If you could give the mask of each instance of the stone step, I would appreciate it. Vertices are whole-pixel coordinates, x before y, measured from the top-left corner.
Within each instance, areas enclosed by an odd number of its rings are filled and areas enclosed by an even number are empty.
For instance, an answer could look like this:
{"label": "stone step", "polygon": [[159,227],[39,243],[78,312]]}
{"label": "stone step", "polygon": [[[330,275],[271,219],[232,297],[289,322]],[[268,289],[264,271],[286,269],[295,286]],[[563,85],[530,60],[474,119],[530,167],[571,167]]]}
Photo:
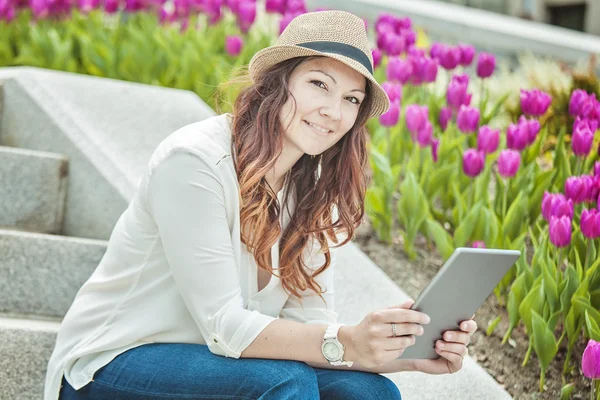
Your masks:
{"label": "stone step", "polygon": [[54,346],[59,325],[58,321],[35,320],[12,318],[0,316],[0,399],[23,400],[38,400],[42,399],[47,364]]}
{"label": "stone step", "polygon": [[59,154],[19,148],[0,146],[0,227],[29,231],[47,233],[60,233],[62,228],[65,205],[69,163],[67,157]]}
{"label": "stone step", "polygon": [[98,265],[106,250],[107,242],[102,240],[78,238],[0,229],[0,313],[6,313],[45,316],[62,318],[70,306],[77,292]]}

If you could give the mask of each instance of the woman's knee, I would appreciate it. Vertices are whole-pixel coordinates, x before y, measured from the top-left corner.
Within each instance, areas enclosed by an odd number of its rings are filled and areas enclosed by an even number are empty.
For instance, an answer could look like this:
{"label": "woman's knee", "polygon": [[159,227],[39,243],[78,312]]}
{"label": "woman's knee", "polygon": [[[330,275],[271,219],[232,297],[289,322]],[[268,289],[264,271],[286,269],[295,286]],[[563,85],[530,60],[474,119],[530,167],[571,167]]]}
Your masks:
{"label": "woman's knee", "polygon": [[267,387],[263,388],[263,394],[260,399],[319,399],[318,383],[315,372],[310,366],[303,362],[288,360],[277,360],[279,361],[269,363],[271,368],[262,369],[263,378],[262,381]]}
{"label": "woman's knee", "polygon": [[332,385],[328,387],[326,393],[322,393],[322,399],[331,400],[336,400],[340,399],[349,400],[378,400],[382,399],[389,400],[401,400],[401,395],[399,389],[395,383],[388,378],[379,374],[364,372],[351,372],[346,379],[338,380]]}

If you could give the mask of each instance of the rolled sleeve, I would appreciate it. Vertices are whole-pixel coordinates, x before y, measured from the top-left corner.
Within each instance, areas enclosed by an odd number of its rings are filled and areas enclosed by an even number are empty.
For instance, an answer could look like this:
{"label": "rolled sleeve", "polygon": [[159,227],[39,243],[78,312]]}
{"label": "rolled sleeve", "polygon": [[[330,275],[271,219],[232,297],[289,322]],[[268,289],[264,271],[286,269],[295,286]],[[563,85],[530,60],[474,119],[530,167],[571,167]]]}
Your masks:
{"label": "rolled sleeve", "polygon": [[[321,287],[325,293],[321,293],[326,303],[312,290],[308,289],[299,293],[302,295],[302,303],[293,295],[290,296],[284,305],[280,313],[280,318],[292,320],[303,323],[312,324],[333,324],[338,323],[338,315],[334,310],[334,277],[336,254],[337,249],[330,246],[331,262],[326,270],[314,278],[314,279]],[[313,272],[319,269],[325,262],[325,257],[317,240],[312,240],[313,245],[317,250],[311,249],[307,258],[307,266]]]}
{"label": "rolled sleeve", "polygon": [[248,347],[264,328],[277,318],[244,309],[226,211],[224,189],[215,169],[202,155],[183,150],[177,150],[168,155],[153,170],[148,181],[147,206],[156,223],[167,260],[178,291],[212,353],[228,357],[239,358],[244,349]]}

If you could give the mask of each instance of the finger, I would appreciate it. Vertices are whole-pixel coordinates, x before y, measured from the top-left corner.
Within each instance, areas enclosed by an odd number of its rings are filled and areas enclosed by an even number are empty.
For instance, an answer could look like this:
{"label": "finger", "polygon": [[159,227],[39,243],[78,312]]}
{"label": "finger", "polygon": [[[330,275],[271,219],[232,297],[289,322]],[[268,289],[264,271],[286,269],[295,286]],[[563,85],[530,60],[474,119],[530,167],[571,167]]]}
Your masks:
{"label": "finger", "polygon": [[468,354],[468,350],[466,346],[464,344],[454,343],[450,343],[439,340],[437,341],[436,342],[436,349],[438,350],[450,352],[462,357],[466,356]]}
{"label": "finger", "polygon": [[460,327],[461,330],[467,332],[471,334],[475,332],[478,328],[477,323],[473,320],[469,320],[461,322]]}
{"label": "finger", "polygon": [[389,351],[394,350],[398,350],[405,349],[415,344],[416,337],[413,335],[406,335],[408,336],[395,337],[385,341],[384,349]]}
{"label": "finger", "polygon": [[463,362],[463,357],[454,353],[442,350],[436,348],[436,353],[440,355],[442,357],[448,360],[451,364],[451,366],[449,366],[450,372],[453,373],[457,372],[462,368]]}
{"label": "finger", "polygon": [[443,339],[447,342],[462,343],[460,344],[468,345],[470,342],[470,338],[472,337],[468,333],[460,331],[446,331],[443,335]]}
{"label": "finger", "polygon": [[385,310],[382,314],[382,322],[387,323],[405,323],[428,324],[430,321],[429,316],[424,313],[418,311],[407,309],[395,309],[391,310]]}
{"label": "finger", "polygon": [[388,307],[385,308],[387,309],[392,309],[396,308],[409,309],[414,304],[414,300],[410,299],[402,303],[397,305],[393,305]]}
{"label": "finger", "polygon": [[[422,326],[418,324],[406,323],[397,323],[396,326],[396,337],[406,335],[413,335],[420,336],[425,332]],[[388,337],[394,338],[393,333],[393,328],[391,328],[391,324],[384,324],[387,331],[389,328]]]}

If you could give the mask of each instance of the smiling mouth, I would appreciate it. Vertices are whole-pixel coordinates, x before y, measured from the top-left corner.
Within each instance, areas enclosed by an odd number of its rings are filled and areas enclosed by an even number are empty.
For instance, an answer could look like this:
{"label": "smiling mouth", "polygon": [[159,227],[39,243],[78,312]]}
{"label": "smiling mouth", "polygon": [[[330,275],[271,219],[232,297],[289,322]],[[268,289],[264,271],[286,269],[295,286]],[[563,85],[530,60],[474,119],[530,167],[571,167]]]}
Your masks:
{"label": "smiling mouth", "polygon": [[326,133],[322,128],[318,128],[314,125],[312,125],[306,121],[304,121],[308,126],[312,128],[316,131],[322,134],[329,134],[333,132],[334,131],[328,130]]}

